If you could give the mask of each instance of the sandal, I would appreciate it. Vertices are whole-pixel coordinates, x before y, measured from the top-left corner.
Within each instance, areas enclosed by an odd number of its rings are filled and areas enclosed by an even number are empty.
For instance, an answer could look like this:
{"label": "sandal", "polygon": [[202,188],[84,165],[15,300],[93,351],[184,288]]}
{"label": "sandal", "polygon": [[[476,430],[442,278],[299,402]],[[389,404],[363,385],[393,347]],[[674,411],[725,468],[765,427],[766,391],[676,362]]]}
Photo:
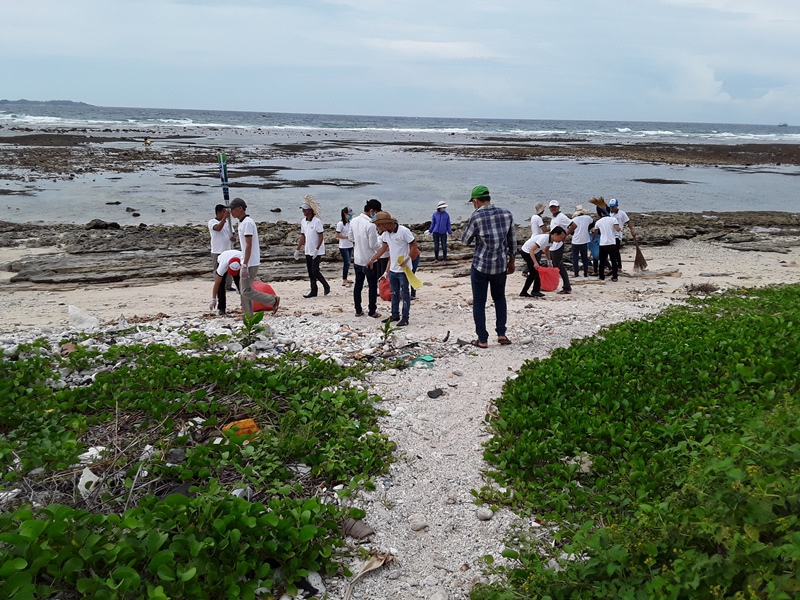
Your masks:
{"label": "sandal", "polygon": [[500,345],[508,345],[512,344],[511,340],[509,339],[505,336],[498,336],[497,340]]}
{"label": "sandal", "polygon": [[275,301],[272,307],[271,312],[274,317],[277,312],[279,307],[280,301],[280,297],[276,296]]}
{"label": "sandal", "polygon": [[484,349],[488,348],[488,343],[486,342],[482,342],[479,340],[471,340],[470,344],[476,347]]}

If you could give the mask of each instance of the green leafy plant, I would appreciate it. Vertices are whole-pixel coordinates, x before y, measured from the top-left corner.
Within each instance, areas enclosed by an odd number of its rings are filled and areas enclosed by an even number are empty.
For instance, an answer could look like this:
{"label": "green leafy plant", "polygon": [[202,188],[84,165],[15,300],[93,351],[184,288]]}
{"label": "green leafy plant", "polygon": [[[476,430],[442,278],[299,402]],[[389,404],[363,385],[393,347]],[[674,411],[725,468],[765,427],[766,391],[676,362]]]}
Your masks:
{"label": "green leafy plant", "polygon": [[387,344],[391,340],[393,335],[399,328],[392,326],[392,321],[390,319],[385,321],[379,329],[381,333],[382,339],[382,344]]}
{"label": "green leafy plant", "polygon": [[[0,513],[0,595],[11,598],[56,597],[79,594],[98,598],[231,597],[252,598],[258,586],[292,592],[295,582],[310,569],[330,573],[342,568],[336,556],[342,541],[339,526],[352,510],[312,498],[321,487],[356,486],[385,470],[392,453],[388,439],[379,432],[373,399],[343,381],[362,375],[362,369],[348,369],[314,356],[286,355],[274,360],[231,362],[227,357],[158,345],[112,345],[104,353],[88,348],[65,358],[42,342],[21,347],[17,360],[0,360],[0,389],[4,402],[4,420],[0,427],[0,461],[6,489],[22,484],[30,493],[4,506],[7,512]],[[108,448],[90,467],[101,479],[89,500],[77,493],[75,471],[79,457],[90,445]],[[245,415],[255,420],[260,430],[244,438],[222,427]],[[86,376],[76,386],[61,386],[56,373],[66,366],[86,369]],[[196,497],[160,496],[183,482],[190,484]],[[250,486],[251,502],[232,496],[233,490]],[[47,508],[31,508],[21,503],[32,497]],[[55,487],[59,501],[73,500],[73,506],[51,504]],[[175,450],[183,452],[183,458],[170,462]],[[149,460],[143,458],[146,445],[151,447]],[[296,465],[307,466],[301,475]]]}
{"label": "green leafy plant", "polygon": [[[479,493],[488,501],[502,501],[559,526],[552,546],[521,537],[511,544],[505,556],[515,563],[512,567],[491,567],[506,578],[506,584],[477,587],[472,598],[750,597],[793,598],[800,590],[796,557],[800,555],[800,531],[794,518],[800,497],[795,481],[798,470],[797,399],[800,394],[800,285],[735,291],[669,310],[653,320],[619,324],[554,353],[551,359],[526,363],[517,378],[508,382],[489,423],[494,435],[486,447],[485,459],[496,468],[490,475],[501,486],[515,490],[504,499],[490,486]],[[557,562],[561,571],[547,567]]]}
{"label": "green leafy plant", "polygon": [[243,328],[242,345],[246,347],[251,345],[256,342],[260,334],[265,331],[266,327],[260,324],[264,316],[264,312],[255,312],[249,315],[246,313],[243,314]]}

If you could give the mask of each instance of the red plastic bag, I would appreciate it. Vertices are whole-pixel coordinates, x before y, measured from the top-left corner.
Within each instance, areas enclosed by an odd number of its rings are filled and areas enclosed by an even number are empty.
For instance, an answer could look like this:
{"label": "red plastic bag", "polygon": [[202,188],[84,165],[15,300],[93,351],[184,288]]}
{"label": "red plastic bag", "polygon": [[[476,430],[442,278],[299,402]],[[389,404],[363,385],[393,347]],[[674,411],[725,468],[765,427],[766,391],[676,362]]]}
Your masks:
{"label": "red plastic bag", "polygon": [[382,300],[387,301],[391,301],[391,292],[390,283],[387,277],[381,278],[378,283],[379,294]]}
{"label": "red plastic bag", "polygon": [[541,291],[551,292],[554,291],[558,288],[560,277],[559,268],[551,267],[544,267],[537,265],[535,267],[538,271],[541,283]]}

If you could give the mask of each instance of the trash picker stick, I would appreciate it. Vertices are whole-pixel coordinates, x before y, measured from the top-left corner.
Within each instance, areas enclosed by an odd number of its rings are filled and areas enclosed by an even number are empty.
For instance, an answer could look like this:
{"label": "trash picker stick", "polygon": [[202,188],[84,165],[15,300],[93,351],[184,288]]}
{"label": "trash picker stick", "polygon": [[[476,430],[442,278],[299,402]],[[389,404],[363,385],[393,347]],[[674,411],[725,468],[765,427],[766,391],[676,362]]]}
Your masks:
{"label": "trash picker stick", "polygon": [[[221,183],[223,192],[224,201],[226,208],[229,208],[230,199],[227,168],[227,157],[225,153],[221,151],[217,153]],[[230,213],[229,211],[227,216],[228,222],[231,232],[233,232],[233,225]]]}

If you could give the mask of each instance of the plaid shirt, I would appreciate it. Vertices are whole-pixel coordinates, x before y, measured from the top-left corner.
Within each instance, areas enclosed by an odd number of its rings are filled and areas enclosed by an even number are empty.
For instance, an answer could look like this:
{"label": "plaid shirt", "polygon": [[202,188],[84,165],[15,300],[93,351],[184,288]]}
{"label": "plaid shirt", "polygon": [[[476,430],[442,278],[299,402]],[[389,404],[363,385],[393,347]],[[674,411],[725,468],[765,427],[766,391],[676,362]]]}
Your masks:
{"label": "plaid shirt", "polygon": [[473,259],[473,267],[478,271],[487,275],[495,275],[506,271],[509,259],[513,260],[517,250],[516,236],[512,213],[508,210],[489,205],[480,208],[472,214],[462,236],[462,243],[468,245],[475,241],[475,251]]}

